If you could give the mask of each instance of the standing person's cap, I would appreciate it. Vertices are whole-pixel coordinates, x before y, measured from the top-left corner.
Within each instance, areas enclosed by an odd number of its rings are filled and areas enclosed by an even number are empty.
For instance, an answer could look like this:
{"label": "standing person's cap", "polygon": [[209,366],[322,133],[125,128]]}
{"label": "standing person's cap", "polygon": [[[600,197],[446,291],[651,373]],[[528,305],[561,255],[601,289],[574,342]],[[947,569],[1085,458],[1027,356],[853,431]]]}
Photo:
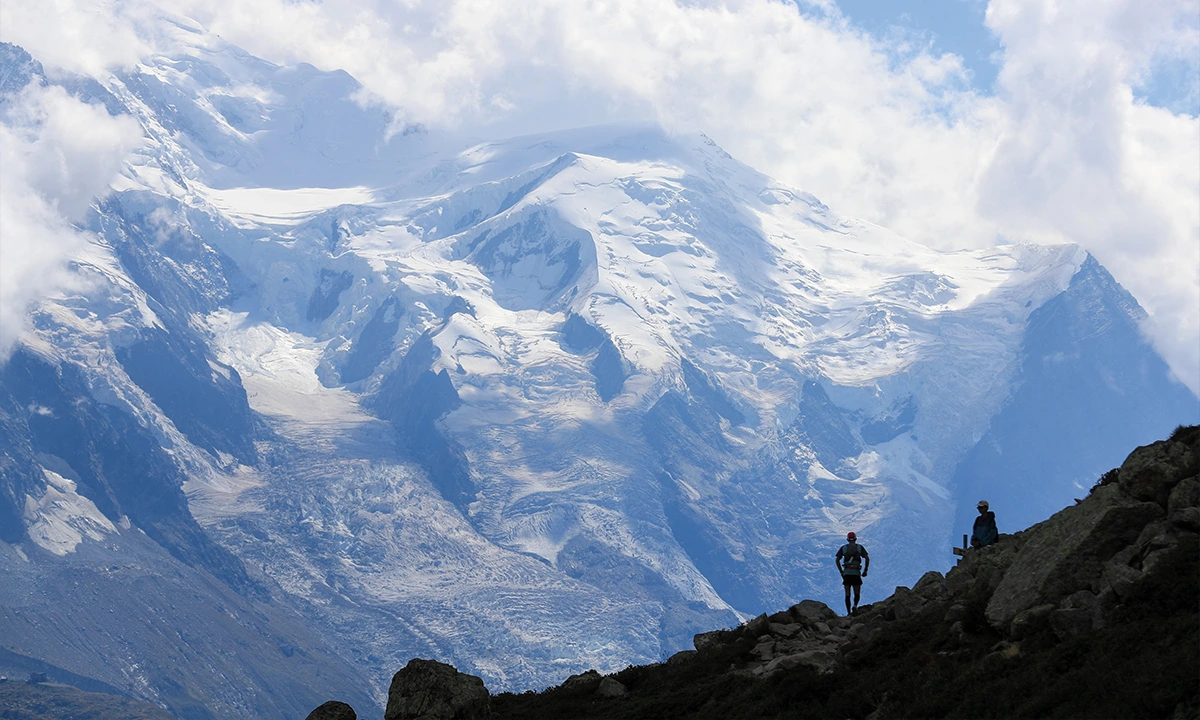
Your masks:
{"label": "standing person's cap", "polygon": [[984,500],[980,500],[977,504],[977,508],[988,509],[989,505],[988,501]]}
{"label": "standing person's cap", "polygon": [[857,535],[853,532],[849,532],[847,535],[847,539],[850,540],[855,540]]}

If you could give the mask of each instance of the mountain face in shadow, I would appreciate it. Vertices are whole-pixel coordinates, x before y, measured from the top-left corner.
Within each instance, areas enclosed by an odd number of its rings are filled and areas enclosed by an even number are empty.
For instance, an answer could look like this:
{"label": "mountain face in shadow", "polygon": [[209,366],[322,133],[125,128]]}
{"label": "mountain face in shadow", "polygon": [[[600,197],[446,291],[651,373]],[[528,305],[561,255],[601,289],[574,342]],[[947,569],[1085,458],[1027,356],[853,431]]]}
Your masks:
{"label": "mountain face in shadow", "polygon": [[970,528],[978,499],[988,499],[993,508],[1004,507],[1001,520],[1008,529],[1026,528],[1086,492],[1092,479],[1120,461],[1121,448],[1148,442],[1183,421],[1194,422],[1200,409],[1194,396],[1173,379],[1160,356],[1153,350],[1139,328],[1146,314],[1099,263],[1089,256],[1066,290],[1032,313],[1021,346],[1021,361],[1012,392],[986,432],[958,466],[954,474],[958,493],[957,527]]}

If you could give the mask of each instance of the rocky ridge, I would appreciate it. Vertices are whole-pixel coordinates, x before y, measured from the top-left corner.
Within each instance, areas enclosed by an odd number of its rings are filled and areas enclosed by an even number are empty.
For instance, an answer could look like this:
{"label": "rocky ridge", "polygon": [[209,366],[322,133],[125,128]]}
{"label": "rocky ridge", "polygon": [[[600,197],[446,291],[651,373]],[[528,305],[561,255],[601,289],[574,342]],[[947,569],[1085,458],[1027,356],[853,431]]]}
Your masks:
{"label": "rocky ridge", "polygon": [[[1018,533],[1001,535],[997,545],[971,550],[947,573],[928,571],[911,589],[900,585],[887,600],[861,607],[852,617],[839,617],[824,604],[808,599],[784,612],[758,617],[734,631],[716,631],[695,636],[696,651],[730,640],[730,633],[756,638],[749,657],[732,669],[760,676],[802,664],[827,673],[838,663],[841,649],[856,642],[869,643],[889,622],[911,618],[937,602],[949,604],[943,619],[953,637],[965,638],[968,607],[986,598],[985,616],[988,627],[1004,637],[995,649],[1013,654],[1036,620],[1045,619],[1060,639],[1108,627],[1123,600],[1131,596],[1150,572],[1182,543],[1196,543],[1200,525],[1200,426],[1179,429],[1171,439],[1136,449],[1120,468],[1105,474],[1087,497],[1046,520]],[[671,661],[686,659],[686,651]]]}
{"label": "rocky ridge", "polygon": [[[790,688],[807,687],[805,702],[821,700],[816,716],[887,717],[930,716],[930,708],[945,707],[934,715],[1040,715],[1087,716],[1098,708],[1131,716],[1195,718],[1200,710],[1196,682],[1197,556],[1200,542],[1200,426],[1179,427],[1169,439],[1136,449],[1119,468],[1104,474],[1084,499],[1024,531],[1002,535],[995,546],[969,550],[947,574],[930,570],[911,588],[899,586],[887,600],[863,606],[851,617],[839,616],[823,603],[807,599],[780,613],[759,616],[739,627],[695,635],[694,650],[683,651],[656,665],[633,667],[607,676],[591,670],[541,692],[492,696],[490,711],[473,706],[472,714],[419,714],[388,711],[387,720],[427,717],[630,717],[727,715],[749,717],[793,716],[802,702]],[[994,683],[1011,683],[1003,701],[972,707],[969,691],[958,691],[964,679],[977,684],[982,676]],[[854,677],[900,678],[894,685],[840,699],[835,686],[855,684]],[[1078,684],[1085,697],[1089,685],[1111,698],[1060,698],[1054,689],[1058,681]],[[1168,697],[1128,671],[1131,662],[1162,676]],[[1085,684],[1069,676],[1073,667],[1091,673]],[[402,670],[393,682],[392,694],[400,693]],[[1071,660],[1058,671],[1032,670],[1062,663]],[[918,657],[925,667],[905,667]],[[1180,636],[1178,628],[1191,629],[1191,637]],[[1064,672],[1062,679],[1038,674]]]}

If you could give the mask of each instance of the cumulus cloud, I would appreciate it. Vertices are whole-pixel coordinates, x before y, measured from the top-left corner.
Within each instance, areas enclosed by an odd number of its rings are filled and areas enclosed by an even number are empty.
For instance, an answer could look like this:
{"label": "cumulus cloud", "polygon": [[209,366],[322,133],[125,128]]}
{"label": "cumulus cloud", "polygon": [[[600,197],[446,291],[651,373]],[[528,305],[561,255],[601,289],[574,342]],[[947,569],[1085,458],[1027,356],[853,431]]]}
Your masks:
{"label": "cumulus cloud", "polygon": [[973,209],[975,178],[980,171],[980,150],[995,133],[995,103],[970,91],[961,59],[923,48],[893,45],[851,28],[831,3],[805,3],[806,13],[793,4],[771,0],[679,3],[674,0],[622,0],[564,3],[547,0],[513,3],[467,0],[393,3],[358,0],[321,4],[266,0],[183,0],[182,11],[232,43],[276,62],[310,62],[327,69],[344,68],[395,109],[403,121],[464,130],[485,138],[617,121],[656,121],[671,129],[702,130],[750,165],[814,192],[844,212],[862,216],[913,236],[954,239],[949,244],[990,243],[995,234]]}
{"label": "cumulus cloud", "polygon": [[1004,44],[1004,63],[999,76],[1001,120],[996,148],[979,181],[980,213],[1009,238],[1047,242],[1077,241],[1091,251],[1152,314],[1147,330],[1179,377],[1195,391],[1200,389],[1200,120],[1136,101],[1133,90],[1162,57],[1197,49],[1194,4],[1187,0],[1146,4],[1130,2],[1046,3],[1035,0],[993,1],[986,20]]}
{"label": "cumulus cloud", "polygon": [[41,62],[51,67],[88,75],[99,75],[112,68],[134,65],[152,49],[151,39],[157,31],[145,4],[122,2],[118,0],[68,0],[49,2],[18,1],[0,3],[0,39],[19,45]]}
{"label": "cumulus cloud", "polygon": [[[832,2],[624,0],[494,2],[490,0],[342,0],[336,4],[288,0],[58,1],[50,15],[65,18],[62,26],[34,20],[33,0],[10,0],[3,5],[9,36],[38,36],[42,47],[72,39],[85,61],[63,59],[66,66],[128,63],[130,53],[171,52],[193,22],[254,54],[279,63],[308,62],[325,69],[345,69],[396,111],[401,121],[469,132],[482,139],[613,121],[651,120],[670,128],[704,131],[742,160],[780,179],[811,191],[841,212],[862,217],[939,248],[983,247],[1005,241],[1078,242],[1093,252],[1150,311],[1153,340],[1181,378],[1200,392],[1200,126],[1196,117],[1147,104],[1134,93],[1152,83],[1157,67],[1195,61],[1200,37],[1192,0],[1061,0],[991,0],[986,23],[1002,42],[1001,69],[994,96],[973,90],[961,59],[903,39],[874,37],[851,26]],[[95,34],[73,32],[87,12],[102,17]],[[1196,97],[1196,88],[1183,88],[1180,97]]]}
{"label": "cumulus cloud", "polygon": [[6,356],[22,332],[29,305],[71,283],[64,262],[88,241],[88,235],[76,227],[97,195],[103,192],[118,172],[125,154],[140,141],[141,131],[132,119],[111,117],[103,107],[84,104],[57,87],[46,87],[33,83],[11,99],[0,123],[0,357]]}

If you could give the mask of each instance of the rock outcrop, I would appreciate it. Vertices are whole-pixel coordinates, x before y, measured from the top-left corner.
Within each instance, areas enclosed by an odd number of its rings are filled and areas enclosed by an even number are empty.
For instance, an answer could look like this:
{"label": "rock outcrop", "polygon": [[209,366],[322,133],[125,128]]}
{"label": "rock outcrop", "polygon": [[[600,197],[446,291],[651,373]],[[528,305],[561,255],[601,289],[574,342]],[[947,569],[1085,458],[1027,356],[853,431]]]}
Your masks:
{"label": "rock outcrop", "polygon": [[357,715],[351,706],[346,703],[338,701],[328,701],[312,711],[306,718],[306,720],[357,720]]}
{"label": "rock outcrop", "polygon": [[[1003,574],[989,600],[986,613],[989,623],[1001,633],[1013,634],[1013,622],[1023,613],[1049,605],[1053,623],[1067,633],[1105,626],[1114,607],[1134,589],[1149,569],[1180,542],[1197,542],[1197,528],[1191,521],[1197,512],[1200,460],[1200,427],[1181,428],[1169,439],[1136,449],[1116,472],[1106,474],[1088,497],[1008,540],[1014,551],[1000,556],[1010,560],[1001,569]],[[970,574],[977,561],[969,554],[960,570]]]}
{"label": "rock outcrop", "polygon": [[826,674],[835,668],[848,644],[870,642],[886,624],[914,616],[931,603],[949,603],[944,620],[957,637],[968,631],[968,605],[985,605],[985,623],[1009,642],[1021,640],[1033,623],[1046,620],[1061,638],[1105,627],[1122,599],[1134,591],[1147,572],[1181,542],[1197,543],[1200,526],[1200,426],[1177,429],[1170,439],[1135,449],[1119,469],[1107,473],[1084,499],[1025,531],[1002,536],[996,545],[970,550],[949,573],[927,572],[911,589],[899,586],[888,600],[861,607],[853,617],[839,617],[824,604],[809,599],[782,613],[755,618],[737,629],[705,633],[695,636],[696,651],[704,651],[751,636],[756,640],[750,653],[730,670],[763,676],[804,664]]}
{"label": "rock outcrop", "polygon": [[668,663],[683,661],[692,654],[753,637],[755,643],[744,661],[732,665],[730,670],[757,675],[771,674],[777,670],[805,665],[826,673],[836,664],[838,647],[846,639],[850,624],[848,619],[839,617],[824,604],[813,600],[806,600],[785,611],[770,616],[762,615],[734,630],[715,631],[696,635],[693,641],[697,651],[684,651],[669,659]]}
{"label": "rock outcrop", "polygon": [[490,695],[482,680],[478,677],[461,673],[452,666],[432,660],[414,659],[394,675],[389,689],[385,720],[487,720],[491,718]]}

